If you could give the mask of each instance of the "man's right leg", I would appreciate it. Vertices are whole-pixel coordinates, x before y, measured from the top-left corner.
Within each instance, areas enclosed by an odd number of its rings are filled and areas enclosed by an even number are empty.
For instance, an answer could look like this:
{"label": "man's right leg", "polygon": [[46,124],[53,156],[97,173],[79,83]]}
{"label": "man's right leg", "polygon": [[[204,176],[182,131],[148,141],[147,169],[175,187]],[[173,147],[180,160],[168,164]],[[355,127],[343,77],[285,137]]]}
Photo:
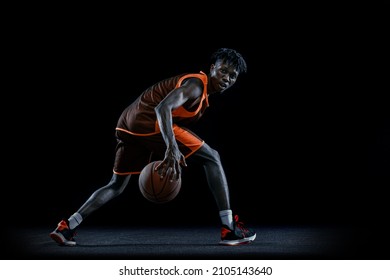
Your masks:
{"label": "man's right leg", "polygon": [[204,168],[209,186],[213,194],[218,206],[222,225],[221,232],[221,240],[219,244],[233,246],[252,242],[256,237],[255,231],[249,228],[244,227],[243,223],[239,221],[238,215],[233,215],[230,205],[230,201],[228,184],[219,154],[216,150],[213,149],[205,143],[205,144],[190,157],[202,164]]}
{"label": "man's right leg", "polygon": [[127,185],[130,179],[131,175],[121,175],[113,174],[113,175],[109,183],[105,186],[100,188],[93,193],[89,198],[78,210],[66,220],[62,220],[54,231],[50,233],[50,237],[55,241],[61,245],[72,246],[76,245],[76,241],[74,239],[75,232],[75,228],[88,216],[112,199],[119,195],[123,192]]}

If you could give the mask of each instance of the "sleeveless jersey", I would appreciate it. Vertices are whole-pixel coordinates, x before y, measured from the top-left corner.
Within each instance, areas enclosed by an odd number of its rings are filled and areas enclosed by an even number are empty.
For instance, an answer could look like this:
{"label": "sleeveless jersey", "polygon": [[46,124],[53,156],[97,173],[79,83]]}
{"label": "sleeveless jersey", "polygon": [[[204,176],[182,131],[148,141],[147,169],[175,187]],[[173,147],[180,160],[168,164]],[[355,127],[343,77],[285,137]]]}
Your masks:
{"label": "sleeveless jersey", "polygon": [[154,110],[157,105],[173,90],[178,87],[180,87],[184,80],[190,78],[199,78],[203,83],[203,92],[200,98],[200,101],[189,109],[184,106],[182,106],[172,111],[173,123],[176,125],[186,125],[197,121],[203,114],[205,110],[209,105],[207,91],[207,84],[208,80],[206,74],[201,71],[198,73],[187,73],[178,75],[161,81],[153,85],[147,89],[131,104],[124,110],[118,120],[116,129],[130,134],[142,136],[154,135],[160,132],[155,111]]}

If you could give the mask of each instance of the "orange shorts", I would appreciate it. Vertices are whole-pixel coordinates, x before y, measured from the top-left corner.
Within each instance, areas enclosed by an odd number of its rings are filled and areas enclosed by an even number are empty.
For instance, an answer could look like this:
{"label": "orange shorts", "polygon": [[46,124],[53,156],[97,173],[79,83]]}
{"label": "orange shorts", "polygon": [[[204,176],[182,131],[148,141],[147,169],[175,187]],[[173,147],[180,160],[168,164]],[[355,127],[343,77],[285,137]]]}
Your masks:
{"label": "orange shorts", "polygon": [[[116,129],[116,135],[117,141],[115,158],[113,170],[115,174],[124,175],[135,174],[139,174],[145,165],[154,160],[161,160],[164,158],[166,150],[166,145],[160,133],[145,136],[145,135],[134,134]],[[201,147],[205,142],[193,132],[187,129],[174,125],[173,129],[177,143],[182,154],[187,158]]]}

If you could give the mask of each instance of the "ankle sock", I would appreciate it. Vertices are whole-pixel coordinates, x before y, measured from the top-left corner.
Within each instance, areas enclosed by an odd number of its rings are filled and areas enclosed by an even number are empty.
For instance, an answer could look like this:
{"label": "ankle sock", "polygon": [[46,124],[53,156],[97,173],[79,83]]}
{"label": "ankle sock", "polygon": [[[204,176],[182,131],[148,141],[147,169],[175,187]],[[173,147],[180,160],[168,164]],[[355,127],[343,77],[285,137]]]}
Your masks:
{"label": "ankle sock", "polygon": [[76,212],[77,213],[75,213],[68,219],[69,223],[69,227],[71,230],[75,228],[81,223],[83,219],[81,215],[80,214]]}
{"label": "ankle sock", "polygon": [[231,229],[233,230],[234,229],[233,222],[232,211],[230,210],[223,210],[219,212],[219,213],[221,220],[222,224],[227,226]]}

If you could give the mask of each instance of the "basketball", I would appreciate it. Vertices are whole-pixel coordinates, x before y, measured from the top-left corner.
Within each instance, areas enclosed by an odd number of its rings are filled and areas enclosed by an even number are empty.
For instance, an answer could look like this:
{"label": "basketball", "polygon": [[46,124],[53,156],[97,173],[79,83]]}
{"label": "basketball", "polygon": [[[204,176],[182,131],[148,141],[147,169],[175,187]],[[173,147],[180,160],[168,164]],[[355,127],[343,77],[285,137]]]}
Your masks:
{"label": "basketball", "polygon": [[169,178],[170,172],[169,172],[162,179],[156,170],[155,172],[155,167],[162,161],[153,161],[146,165],[141,172],[139,176],[139,188],[143,196],[148,200],[155,203],[165,203],[170,201],[174,199],[178,194],[181,188],[181,178],[174,180],[171,182]]}

